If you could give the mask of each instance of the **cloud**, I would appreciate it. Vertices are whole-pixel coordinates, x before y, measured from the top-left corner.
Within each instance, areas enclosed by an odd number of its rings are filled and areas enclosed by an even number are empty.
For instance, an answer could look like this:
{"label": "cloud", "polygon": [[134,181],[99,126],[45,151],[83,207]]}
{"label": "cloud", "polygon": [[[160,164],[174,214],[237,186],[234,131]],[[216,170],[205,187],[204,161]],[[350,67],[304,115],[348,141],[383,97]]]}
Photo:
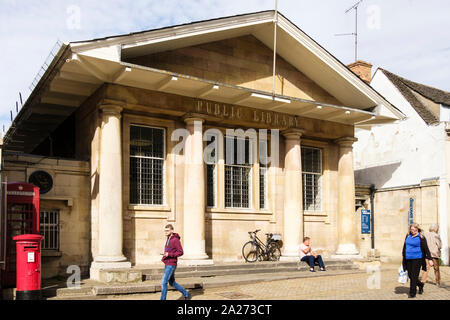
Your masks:
{"label": "cloud", "polygon": [[[26,98],[30,92],[28,88],[57,39],[68,42],[128,33],[232,15],[273,9],[274,0],[165,0],[153,1],[137,0],[133,1],[117,0],[90,1],[84,0],[63,1],[53,0],[29,1],[0,0],[0,39],[2,46],[0,65],[1,76],[0,81],[0,125],[10,126],[9,113],[15,106],[19,90]],[[366,0],[359,6],[359,58],[373,63],[375,68],[381,66],[409,79],[450,91],[448,76],[450,70],[449,62],[450,24],[448,17],[450,2],[435,0],[424,1],[414,0],[387,1],[383,0]],[[345,10],[352,6],[357,0],[330,0],[316,1],[278,0],[279,11],[346,65],[354,60],[354,41],[352,36],[337,37],[336,33],[350,33],[354,31],[354,10],[346,14]],[[373,28],[373,8],[379,9],[379,28]],[[77,21],[77,11],[69,8],[79,8]],[[372,7],[372,13],[367,11]]]}

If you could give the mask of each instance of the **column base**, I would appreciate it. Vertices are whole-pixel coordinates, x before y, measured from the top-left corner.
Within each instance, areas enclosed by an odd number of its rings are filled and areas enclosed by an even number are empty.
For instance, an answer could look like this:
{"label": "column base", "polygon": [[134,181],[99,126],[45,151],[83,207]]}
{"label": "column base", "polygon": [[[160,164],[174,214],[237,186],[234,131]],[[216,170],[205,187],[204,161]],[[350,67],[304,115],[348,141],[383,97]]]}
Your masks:
{"label": "column base", "polygon": [[210,259],[208,255],[205,253],[202,253],[198,254],[192,254],[184,255],[178,259],[178,264],[181,265],[187,266],[206,265],[210,265],[214,264],[212,259]]}
{"label": "column base", "polygon": [[119,255],[117,256],[96,256],[94,260],[94,262],[103,263],[122,262],[126,261],[128,259],[123,255]]}
{"label": "column base", "polygon": [[116,262],[105,262],[101,261],[99,262],[95,261],[91,263],[90,274],[90,279],[93,280],[97,281],[101,281],[100,272],[101,270],[110,269],[130,269],[131,267],[131,262],[126,261]]}
{"label": "column base", "polygon": [[299,260],[299,253],[297,248],[299,247],[295,246],[290,246],[290,248],[285,248],[284,252],[282,252],[280,259],[280,261],[293,262],[298,262]]}
{"label": "column base", "polygon": [[359,255],[359,251],[356,248],[355,244],[349,243],[351,244],[339,244],[338,248],[336,252],[336,255]]}
{"label": "column base", "polygon": [[295,256],[291,255],[289,256],[281,255],[280,260],[278,261],[283,262],[298,262],[300,261],[299,256]]}
{"label": "column base", "polygon": [[336,255],[331,255],[331,259],[342,260],[363,260],[364,258],[363,256],[359,254],[350,255],[338,254],[334,254]]}
{"label": "column base", "polygon": [[359,252],[354,244],[340,244],[337,249],[336,254],[331,256],[332,259],[345,260],[361,260],[364,258]]}

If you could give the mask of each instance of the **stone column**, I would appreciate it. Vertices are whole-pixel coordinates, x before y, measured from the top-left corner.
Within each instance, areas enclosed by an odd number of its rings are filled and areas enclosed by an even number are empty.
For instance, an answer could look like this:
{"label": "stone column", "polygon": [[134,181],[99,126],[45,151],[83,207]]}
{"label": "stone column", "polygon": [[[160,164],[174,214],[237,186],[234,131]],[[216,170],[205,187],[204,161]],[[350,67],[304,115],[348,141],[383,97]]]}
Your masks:
{"label": "stone column", "polygon": [[302,189],[301,149],[300,138],[304,131],[300,129],[288,129],[282,132],[285,139],[285,150],[284,173],[284,232],[283,236],[284,248],[282,255],[281,260],[298,260],[299,252],[299,247],[303,239],[303,212]]}
{"label": "stone column", "polygon": [[356,225],[355,200],[355,188],[353,162],[353,143],[357,141],[357,139],[353,137],[344,137],[335,141],[339,146],[338,177],[338,215],[337,219],[338,233],[338,248],[336,253],[337,258],[342,257],[342,258],[350,256],[358,257],[359,252],[357,248],[358,238],[358,233]]}
{"label": "stone column", "polygon": [[206,253],[205,248],[205,223],[206,195],[205,168],[203,158],[203,135],[202,124],[205,120],[199,116],[189,115],[184,116],[184,120],[189,134],[186,138],[184,152],[184,224],[184,235],[183,246],[184,254],[181,258],[181,263],[187,265],[212,264],[213,262]]}
{"label": "stone column", "polygon": [[91,266],[91,279],[95,279],[99,280],[99,269],[130,268],[131,264],[123,254],[123,224],[122,195],[123,191],[122,186],[122,161],[121,138],[121,115],[122,107],[115,105],[101,105],[102,118],[100,144],[99,189],[98,246],[98,255],[94,257],[94,261]]}

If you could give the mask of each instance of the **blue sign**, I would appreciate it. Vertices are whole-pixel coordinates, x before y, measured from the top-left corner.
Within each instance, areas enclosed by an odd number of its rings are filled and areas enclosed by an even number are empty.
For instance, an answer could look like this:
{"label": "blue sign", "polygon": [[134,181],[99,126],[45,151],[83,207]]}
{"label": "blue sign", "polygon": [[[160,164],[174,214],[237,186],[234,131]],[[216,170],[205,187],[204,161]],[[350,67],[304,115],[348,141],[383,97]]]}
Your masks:
{"label": "blue sign", "polygon": [[370,234],[371,232],[371,214],[370,210],[361,210],[361,233],[364,234]]}
{"label": "blue sign", "polygon": [[413,224],[414,220],[414,209],[413,211],[414,205],[414,198],[410,198],[409,201],[410,202],[409,204],[408,221],[409,225]]}

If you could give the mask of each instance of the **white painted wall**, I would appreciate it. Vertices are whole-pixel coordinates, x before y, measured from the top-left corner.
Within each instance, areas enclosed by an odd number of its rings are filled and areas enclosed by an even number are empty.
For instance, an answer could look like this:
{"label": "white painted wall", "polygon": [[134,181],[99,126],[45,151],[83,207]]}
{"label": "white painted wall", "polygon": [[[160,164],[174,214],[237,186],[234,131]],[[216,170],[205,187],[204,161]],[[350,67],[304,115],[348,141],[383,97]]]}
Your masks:
{"label": "white painted wall", "polygon": [[355,135],[358,139],[354,146],[355,183],[364,184],[375,184],[376,188],[388,188],[419,184],[423,179],[436,178],[440,180],[438,221],[442,243],[442,259],[445,265],[449,265],[450,251],[449,247],[450,237],[450,140],[446,142],[447,138],[445,128],[450,120],[450,107],[441,105],[439,124],[428,126],[420,117],[409,103],[383,73],[379,69],[373,77],[371,85],[383,96],[406,115],[406,119],[392,124],[375,126],[370,130],[355,129]]}
{"label": "white painted wall", "polygon": [[355,129],[355,136],[359,139],[354,145],[355,175],[355,182],[365,184],[375,183],[376,188],[384,188],[418,184],[424,179],[439,177],[445,175],[445,158],[443,154],[445,143],[445,132],[443,123],[435,126],[428,126],[420,117],[398,90],[379,69],[374,76],[371,85],[382,95],[405,114],[407,119],[391,124],[375,126],[370,131]]}

